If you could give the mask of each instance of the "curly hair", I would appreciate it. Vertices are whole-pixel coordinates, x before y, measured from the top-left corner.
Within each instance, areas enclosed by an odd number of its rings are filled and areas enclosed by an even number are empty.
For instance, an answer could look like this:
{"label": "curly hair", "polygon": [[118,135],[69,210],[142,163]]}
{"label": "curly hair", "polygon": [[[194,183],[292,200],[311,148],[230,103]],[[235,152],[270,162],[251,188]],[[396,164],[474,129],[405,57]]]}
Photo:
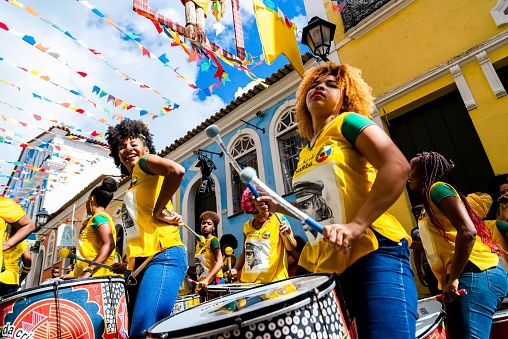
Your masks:
{"label": "curly hair", "polygon": [[238,241],[234,235],[230,234],[225,234],[221,237],[220,242],[222,248],[224,245],[228,245],[234,249],[236,249],[238,246]]}
{"label": "curly hair", "polygon": [[205,211],[200,215],[199,220],[200,224],[203,220],[209,219],[214,223],[214,227],[217,227],[220,222],[220,218],[219,218],[218,214],[212,211]]}
{"label": "curly hair", "polygon": [[373,106],[372,88],[362,79],[360,69],[347,65],[337,65],[331,62],[327,62],[325,66],[315,67],[307,71],[297,91],[296,98],[296,119],[298,123],[298,128],[302,136],[310,140],[314,137],[314,134],[311,115],[307,107],[306,100],[306,96],[312,85],[316,79],[324,75],[331,75],[335,77],[337,82],[338,87],[343,93],[343,102],[342,106],[338,112],[330,112],[334,117],[343,112],[354,112],[370,118]]}
{"label": "curly hair", "polygon": [[[252,193],[249,189],[250,188],[246,188],[243,193],[242,195],[241,202],[241,207],[242,209],[245,214],[254,214],[257,210],[257,209],[251,199]],[[257,186],[256,189],[258,189]]]}
{"label": "curly hair", "polygon": [[118,153],[119,144],[127,139],[138,138],[142,140],[144,146],[148,147],[150,153],[155,154],[156,152],[152,137],[154,136],[149,131],[147,126],[140,120],[123,120],[115,126],[110,126],[106,134],[106,139],[110,148],[110,156],[113,157],[115,165],[121,169],[121,173],[125,175],[130,175],[126,167],[121,162]]}

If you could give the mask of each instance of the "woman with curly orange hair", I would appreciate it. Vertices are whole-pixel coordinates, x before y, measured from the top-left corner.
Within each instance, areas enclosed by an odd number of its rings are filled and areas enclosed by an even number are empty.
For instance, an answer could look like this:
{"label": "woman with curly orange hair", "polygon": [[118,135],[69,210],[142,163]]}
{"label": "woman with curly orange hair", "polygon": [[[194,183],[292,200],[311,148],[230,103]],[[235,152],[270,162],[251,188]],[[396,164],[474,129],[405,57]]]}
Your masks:
{"label": "woman with curly orange hair", "polygon": [[[373,106],[373,99],[370,88],[361,77],[361,71],[348,65],[328,64],[308,70],[297,92],[296,115],[300,134],[311,142],[302,149],[293,179],[297,203],[300,209],[305,209],[310,196],[319,194],[330,210],[320,222],[324,228],[322,236],[311,237],[301,254],[299,265],[308,271],[316,273],[337,273],[350,316],[355,317],[360,338],[415,338],[417,294],[410,262],[409,237],[400,223],[386,211],[402,193],[409,173],[409,165],[404,156],[384,131],[369,119]],[[287,213],[285,209],[268,196],[263,196],[255,203],[259,210]]]}

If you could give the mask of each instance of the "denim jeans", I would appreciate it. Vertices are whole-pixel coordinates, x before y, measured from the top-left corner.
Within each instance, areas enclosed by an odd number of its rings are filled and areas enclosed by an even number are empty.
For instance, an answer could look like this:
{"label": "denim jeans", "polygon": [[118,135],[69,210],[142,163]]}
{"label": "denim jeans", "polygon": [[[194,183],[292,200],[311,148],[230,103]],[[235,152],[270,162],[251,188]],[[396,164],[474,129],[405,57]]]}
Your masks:
{"label": "denim jeans", "polygon": [[416,330],[417,300],[417,293],[410,261],[410,252],[407,240],[403,239],[399,244],[377,234],[379,249],[363,257],[345,270],[339,277],[340,284],[350,318],[356,318],[359,339],[367,338],[414,339]]}
{"label": "denim jeans", "polygon": [[171,315],[172,310],[177,297],[178,290],[183,281],[187,271],[188,265],[186,252],[184,246],[176,246],[164,250],[155,255],[145,268],[137,277],[138,285],[133,288],[129,288],[129,296],[130,302],[134,304],[130,334],[131,339],[143,338],[143,331],[148,329],[157,322]]}
{"label": "denim jeans", "polygon": [[491,327],[493,315],[499,303],[503,300],[507,293],[508,287],[507,274],[499,263],[497,267],[491,268],[484,271],[464,271],[459,278],[459,289],[465,289],[467,293],[451,304],[446,304],[448,337],[453,339],[474,338],[483,338],[488,339]]}

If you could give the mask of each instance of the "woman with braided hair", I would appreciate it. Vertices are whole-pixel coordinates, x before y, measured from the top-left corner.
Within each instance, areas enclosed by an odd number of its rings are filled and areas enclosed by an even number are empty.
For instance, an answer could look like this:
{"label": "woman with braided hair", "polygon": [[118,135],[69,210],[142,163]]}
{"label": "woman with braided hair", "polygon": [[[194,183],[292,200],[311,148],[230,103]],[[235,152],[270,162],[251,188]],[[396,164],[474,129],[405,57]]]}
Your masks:
{"label": "woman with braided hair", "polygon": [[[494,312],[508,291],[507,275],[499,264],[498,254],[499,248],[484,223],[473,210],[465,197],[454,185],[451,175],[452,166],[441,154],[434,152],[422,152],[410,161],[411,170],[408,182],[412,190],[421,192],[427,217],[419,219],[419,227],[422,240],[431,267],[439,282],[447,312],[447,330],[450,338],[489,338],[490,329]],[[464,288],[468,294],[461,297],[457,291]]]}

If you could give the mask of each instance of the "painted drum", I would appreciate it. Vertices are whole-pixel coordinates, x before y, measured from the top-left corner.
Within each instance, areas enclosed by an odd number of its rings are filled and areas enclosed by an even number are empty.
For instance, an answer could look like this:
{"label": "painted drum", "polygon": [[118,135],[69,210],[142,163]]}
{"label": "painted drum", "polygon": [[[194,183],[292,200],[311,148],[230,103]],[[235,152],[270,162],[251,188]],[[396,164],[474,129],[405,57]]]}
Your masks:
{"label": "painted drum", "polygon": [[101,278],[74,279],[67,282],[56,281],[51,284],[44,285],[8,295],[0,301],[0,325],[2,338],[19,338],[42,339],[52,338],[61,339],[99,339],[128,338],[128,316],[124,280],[119,278]]}
{"label": "painted drum", "polygon": [[498,308],[493,317],[493,320],[491,328],[490,339],[503,339],[508,338],[508,298],[505,298]]}
{"label": "painted drum", "polygon": [[195,307],[179,313],[158,322],[148,330],[148,338],[162,339],[167,338],[206,338],[212,336],[217,339],[232,338],[314,338],[350,338],[334,289],[335,281],[325,275],[306,275],[260,286],[212,300]]}
{"label": "painted drum", "polygon": [[190,295],[178,296],[174,305],[171,315],[181,312],[185,310],[196,306],[200,304],[200,295],[198,294],[192,294]]}
{"label": "painted drum", "polygon": [[434,297],[418,300],[418,308],[416,328],[416,339],[446,339],[445,322],[445,314],[443,308],[442,303],[436,300]]}
{"label": "painted drum", "polygon": [[247,290],[256,287],[261,286],[261,284],[251,283],[239,283],[235,284],[228,284],[212,285],[208,285],[206,290],[205,297],[206,301],[221,297],[225,295]]}

